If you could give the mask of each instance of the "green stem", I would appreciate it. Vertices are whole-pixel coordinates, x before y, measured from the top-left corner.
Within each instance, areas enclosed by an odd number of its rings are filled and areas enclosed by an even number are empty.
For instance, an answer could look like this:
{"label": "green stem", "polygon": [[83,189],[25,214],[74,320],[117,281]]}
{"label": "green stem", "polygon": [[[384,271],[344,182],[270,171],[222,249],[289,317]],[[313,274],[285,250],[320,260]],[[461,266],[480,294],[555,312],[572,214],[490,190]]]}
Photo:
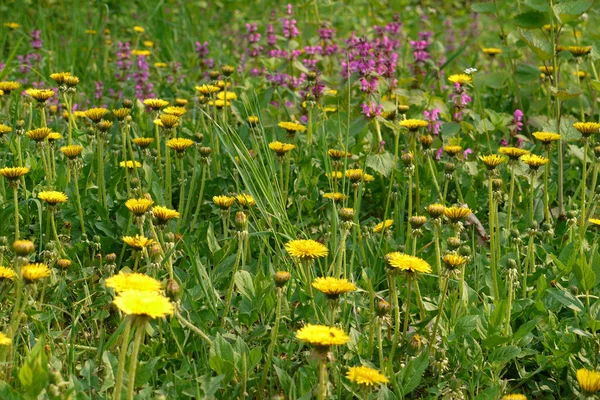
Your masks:
{"label": "green stem", "polygon": [[585,142],[584,144],[583,165],[582,182],[583,184],[581,196],[580,216],[579,233],[581,243],[580,250],[583,257],[583,242],[585,234],[586,218],[586,209],[585,211],[586,203],[587,181],[587,154],[589,150],[589,140],[584,138]]}
{"label": "green stem", "polygon": [[13,194],[14,206],[15,228],[15,241],[20,239],[20,231],[19,227],[20,221],[19,209],[18,194],[18,185],[15,181],[13,184]]}
{"label": "green stem", "polygon": [[320,361],[319,372],[319,385],[318,400],[325,400],[327,397],[327,382],[328,378],[327,369],[326,357],[322,357],[324,358]]}
{"label": "green stem", "polygon": [[434,325],[431,335],[429,339],[429,345],[428,354],[431,354],[431,350],[433,349],[436,338],[437,331],[439,324],[440,319],[443,312],[443,307],[447,296],[447,292],[449,280],[449,277],[446,277],[443,284],[442,293],[442,297],[439,304],[438,311]]}
{"label": "green stem", "polygon": [[509,237],[512,228],[511,224],[512,220],[512,213],[514,193],[515,183],[515,179],[514,162],[511,166],[511,174],[509,194],[508,205],[507,217],[506,230],[507,237]]}
{"label": "green stem", "polygon": [[408,326],[410,318],[411,295],[412,291],[412,277],[409,275],[407,275],[407,296],[405,304],[405,313],[404,320],[402,336],[406,342],[406,335],[408,330]]}
{"label": "green stem", "polygon": [[85,226],[81,201],[81,197],[79,189],[78,176],[77,169],[74,165],[73,168],[73,177],[75,188],[75,194],[77,206],[77,209],[81,227],[82,235],[85,235]]}
{"label": "green stem", "polygon": [[115,386],[113,393],[113,400],[120,400],[122,395],[122,390],[123,376],[125,367],[126,355],[129,342],[130,333],[132,324],[131,317],[126,317],[126,324],[122,333],[121,339],[121,343],[119,355],[118,366],[116,377]]}
{"label": "green stem", "polygon": [[[142,340],[145,333],[146,325],[146,320],[141,321],[136,321],[136,327],[131,357],[130,358],[130,363],[128,375],[127,400],[133,400],[134,396],[135,382],[139,351]],[[140,318],[146,318],[144,317],[137,317]]]}
{"label": "green stem", "polygon": [[272,363],[272,359],[275,347],[277,343],[277,339],[279,327],[281,316],[281,308],[283,292],[283,288],[277,288],[277,297],[276,316],[274,325],[272,329],[269,347],[267,352],[267,356],[265,360],[265,364],[259,386],[258,393],[259,395],[263,393],[264,388],[267,379],[269,375],[270,368]]}
{"label": "green stem", "polygon": [[196,223],[202,204],[204,189],[206,177],[208,166],[207,164],[202,164],[201,184],[200,189],[200,193],[197,201],[195,213],[194,211],[194,217],[192,222],[191,229],[193,229],[196,227]]}
{"label": "green stem", "polygon": [[230,280],[230,284],[226,296],[226,301],[223,316],[221,323],[221,327],[224,328],[230,309],[233,292],[235,281],[235,276],[237,272],[242,258],[243,250],[243,242],[242,238],[238,235],[238,247],[235,264],[234,265],[232,276]]}
{"label": "green stem", "polygon": [[497,302],[499,299],[499,289],[497,275],[495,236],[495,219],[494,215],[495,211],[495,204],[493,195],[492,176],[490,172],[488,180],[489,192],[489,215],[490,245],[491,267],[491,271],[494,288],[494,297]]}

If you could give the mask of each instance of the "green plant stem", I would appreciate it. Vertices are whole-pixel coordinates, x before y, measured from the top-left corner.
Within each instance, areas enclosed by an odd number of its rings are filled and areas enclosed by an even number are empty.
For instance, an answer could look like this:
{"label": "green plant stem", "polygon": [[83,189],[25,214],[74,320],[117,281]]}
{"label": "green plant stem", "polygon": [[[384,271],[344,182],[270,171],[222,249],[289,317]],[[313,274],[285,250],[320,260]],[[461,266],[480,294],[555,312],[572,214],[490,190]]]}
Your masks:
{"label": "green plant stem", "polygon": [[276,316],[273,328],[272,327],[270,342],[261,379],[259,386],[258,393],[262,394],[267,380],[272,362],[272,359],[275,347],[277,343],[277,339],[279,327],[281,316],[281,309],[283,293],[283,288],[277,288],[277,295]]}
{"label": "green plant stem", "polygon": [[243,249],[244,249],[242,237],[238,235],[238,248],[235,262],[227,293],[226,294],[226,298],[225,307],[222,320],[221,321],[221,327],[224,328],[230,309],[232,296],[235,283],[235,275],[236,275],[242,259]]}
{"label": "green plant stem", "polygon": [[[497,267],[495,239],[495,219],[494,215],[495,211],[495,203],[493,194],[492,176],[490,172],[488,180],[489,200],[489,218],[490,248],[491,270],[492,278],[494,287],[494,291],[493,295],[496,301],[500,300],[499,299],[499,288],[497,276]],[[462,292],[462,286],[461,289]]]}
{"label": "green plant stem", "polygon": [[[134,400],[134,395],[136,373],[138,362],[138,356],[142,340],[145,333],[146,325],[146,321],[145,319],[142,321],[136,321],[136,327],[133,344],[128,375],[127,400]],[[142,316],[137,318],[143,318]]]}
{"label": "green plant stem", "polygon": [[587,181],[587,154],[589,151],[589,140],[584,138],[585,142],[584,144],[583,163],[582,181],[583,185],[581,195],[580,215],[579,230],[579,235],[581,244],[580,249],[581,255],[583,258],[583,242],[585,234],[586,220],[586,203]]}
{"label": "green plant stem", "polygon": [[449,277],[445,277],[444,283],[442,289],[442,297],[439,304],[438,308],[438,312],[430,338],[429,337],[428,354],[431,354],[431,350],[433,349],[434,345],[434,341],[435,341],[440,319],[443,312],[443,307],[447,296]]}
{"label": "green plant stem", "polygon": [[377,329],[378,352],[379,358],[380,369],[382,372],[385,371],[384,364],[383,346],[382,333],[382,327],[383,323],[382,319],[378,317],[375,321],[377,321],[378,328]]}
{"label": "green plant stem", "polygon": [[[550,166],[551,162],[549,162],[545,165],[544,184],[544,220],[547,224],[551,222],[550,213],[549,194],[548,190],[548,186],[550,170]],[[551,159],[551,149],[548,145],[547,156],[550,161]]]}
{"label": "green plant stem", "polygon": [[[155,126],[155,138],[157,154],[157,165],[159,173],[160,178],[163,179],[163,170],[162,166],[161,149],[161,143],[159,131],[159,127],[156,123]],[[158,112],[155,117],[158,118]]]}
{"label": "green plant stem", "polygon": [[194,148],[194,155],[192,167],[193,167],[192,175],[191,180],[191,184],[186,203],[185,210],[177,210],[182,213],[181,217],[178,221],[178,230],[180,225],[183,221],[187,221],[187,218],[189,214],[190,209],[190,205],[192,204],[193,193],[195,192],[195,188],[197,176],[198,154],[198,149],[196,145]]}
{"label": "green plant stem", "polygon": [[83,211],[81,201],[81,197],[79,189],[78,176],[78,172],[77,167],[73,166],[72,170],[73,172],[73,177],[75,188],[75,195],[76,199],[78,216],[79,218],[81,227],[82,235],[86,235],[85,228],[85,224],[83,215]]}
{"label": "green plant stem", "polygon": [[405,314],[404,319],[403,330],[402,335],[404,340],[406,341],[406,334],[407,334],[410,317],[411,296],[412,290],[412,281],[413,279],[411,275],[407,275],[407,296],[405,304]]}
{"label": "green plant stem", "polygon": [[395,351],[397,346],[400,329],[400,311],[397,293],[396,288],[396,276],[394,272],[390,272],[388,276],[389,286],[389,292],[391,299],[392,309],[394,317],[394,334],[392,340],[392,346],[389,359],[388,374],[392,375],[393,371],[393,362]]}
{"label": "green plant stem", "polygon": [[118,362],[118,366],[115,383],[115,387],[113,393],[113,400],[120,400],[122,395],[122,387],[124,371],[125,367],[126,355],[128,347],[132,323],[131,317],[126,317],[126,324],[122,333],[121,339],[121,343]]}
{"label": "green plant stem", "polygon": [[[166,147],[165,152],[165,199],[167,207],[172,207],[172,190],[171,157],[171,151],[169,147]],[[170,139],[169,138],[169,134],[167,134],[166,140]]]}
{"label": "green plant stem", "polygon": [[20,221],[19,209],[18,194],[18,185],[15,181],[13,184],[13,195],[14,207],[15,229],[15,241],[20,239],[20,231],[19,227]]}
{"label": "green plant stem", "polygon": [[324,357],[320,360],[319,371],[319,385],[318,400],[325,400],[327,397],[327,384],[328,378],[326,357]]}
{"label": "green plant stem", "polygon": [[438,183],[431,155],[426,155],[428,165],[430,172],[436,191],[440,197],[442,196],[442,192]]}
{"label": "green plant stem", "polygon": [[512,277],[508,277],[508,304],[506,312],[506,322],[504,334],[507,338],[509,336],[510,332],[511,325],[512,303],[514,294],[514,290]]}
{"label": "green plant stem", "polygon": [[201,183],[200,189],[200,193],[197,201],[196,208],[194,213],[194,217],[191,225],[191,229],[195,229],[198,216],[199,216],[200,209],[202,205],[203,196],[207,170],[208,169],[208,165],[206,164],[202,164]]}
{"label": "green plant stem", "polygon": [[509,237],[512,226],[512,214],[514,194],[515,182],[515,164],[513,163],[510,168],[511,172],[510,187],[509,191],[508,208],[507,212],[506,233],[507,237]]}
{"label": "green plant stem", "polygon": [[184,161],[183,157],[178,157],[179,169],[180,188],[179,199],[178,211],[181,213],[184,213],[185,207],[185,185],[186,179],[185,181]]}

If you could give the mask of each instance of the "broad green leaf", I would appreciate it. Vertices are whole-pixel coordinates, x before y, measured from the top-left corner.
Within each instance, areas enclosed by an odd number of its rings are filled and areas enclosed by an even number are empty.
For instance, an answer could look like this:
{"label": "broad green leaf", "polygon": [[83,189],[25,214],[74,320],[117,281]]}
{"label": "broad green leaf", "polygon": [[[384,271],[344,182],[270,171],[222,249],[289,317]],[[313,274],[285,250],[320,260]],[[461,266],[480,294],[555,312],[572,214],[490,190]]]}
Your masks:
{"label": "broad green leaf", "polygon": [[487,75],[483,78],[485,85],[491,88],[496,89],[500,89],[506,86],[507,82],[509,79],[509,74],[503,70],[499,72],[495,72]]}
{"label": "broad green leaf", "polygon": [[252,301],[255,297],[255,289],[252,276],[248,271],[242,270],[238,270],[234,278],[235,284],[238,291],[245,297]]}
{"label": "broad green leaf", "polygon": [[207,231],[207,237],[206,235],[207,242],[210,252],[214,255],[217,251],[221,250],[221,246],[219,245],[217,240],[214,234],[214,229],[212,223],[209,223]]}
{"label": "broad green leaf", "polygon": [[457,321],[454,330],[454,332],[457,337],[460,337],[465,335],[476,329],[479,322],[479,315],[468,315],[463,317]]}
{"label": "broad green leaf", "polygon": [[521,83],[527,83],[539,80],[540,75],[540,71],[537,67],[527,64],[519,64],[516,69],[516,74],[517,80]]}
{"label": "broad green leaf", "polygon": [[585,308],[582,302],[572,294],[566,290],[562,290],[555,288],[551,288],[546,290],[552,297],[568,308],[574,311],[579,312],[583,311]]}
{"label": "broad green leaf", "polygon": [[12,389],[9,384],[3,381],[0,381],[0,399],[5,400],[23,400],[24,398],[22,395]]}
{"label": "broad green leaf", "polygon": [[547,15],[544,13],[536,11],[528,11],[518,15],[511,20],[513,24],[519,27],[527,29],[533,29],[540,28],[546,23],[547,19]]}
{"label": "broad green leaf", "polygon": [[446,122],[448,123],[444,123],[441,127],[441,132],[445,138],[450,137],[455,135],[459,132],[461,128],[460,124],[459,124],[455,122]]}
{"label": "broad green leaf", "polygon": [[19,378],[23,391],[28,394],[29,397],[35,399],[46,387],[49,381],[48,370],[48,362],[45,350],[45,343],[43,338],[40,338],[27,356],[24,363],[18,373]]}
{"label": "broad green leaf", "polygon": [[595,90],[599,90],[600,92],[600,81],[591,79],[590,82],[591,85]]}
{"label": "broad green leaf", "polygon": [[563,101],[575,98],[579,96],[583,92],[573,89],[569,90],[565,90],[559,89],[555,87],[550,87],[550,90],[554,96],[558,98],[559,100]]}
{"label": "broad green leaf", "polygon": [[553,11],[556,16],[563,24],[577,19],[593,5],[594,0],[569,0],[553,5]]}
{"label": "broad green leaf", "polygon": [[520,326],[517,331],[513,335],[513,340],[517,341],[523,338],[527,335],[536,327],[540,320],[536,318],[528,321]]}
{"label": "broad green leaf", "polygon": [[520,347],[512,345],[509,345],[494,349],[491,353],[488,359],[489,362],[497,364],[502,365],[513,359],[518,356],[521,351]]}
{"label": "broad green leaf", "polygon": [[402,370],[400,371],[398,380],[402,392],[405,396],[413,391],[419,384],[423,374],[428,365],[429,359],[426,351],[418,357],[410,360]]}
{"label": "broad green leaf", "polygon": [[388,152],[386,152],[379,154],[371,154],[367,156],[366,161],[366,166],[371,168],[386,177],[390,174],[394,166],[394,162],[392,154]]}
{"label": "broad green leaf", "polygon": [[543,61],[551,59],[553,54],[552,46],[548,38],[539,31],[525,30],[520,29],[519,32],[522,38],[527,44],[534,53]]}
{"label": "broad green leaf", "polygon": [[592,269],[585,260],[584,258],[579,258],[575,263],[573,267],[573,271],[579,283],[581,289],[586,292],[593,288],[595,284],[597,279],[596,275]]}
{"label": "broad green leaf", "polygon": [[496,10],[495,6],[493,2],[482,2],[478,3],[472,3],[471,5],[471,9],[473,12],[480,13],[494,13]]}

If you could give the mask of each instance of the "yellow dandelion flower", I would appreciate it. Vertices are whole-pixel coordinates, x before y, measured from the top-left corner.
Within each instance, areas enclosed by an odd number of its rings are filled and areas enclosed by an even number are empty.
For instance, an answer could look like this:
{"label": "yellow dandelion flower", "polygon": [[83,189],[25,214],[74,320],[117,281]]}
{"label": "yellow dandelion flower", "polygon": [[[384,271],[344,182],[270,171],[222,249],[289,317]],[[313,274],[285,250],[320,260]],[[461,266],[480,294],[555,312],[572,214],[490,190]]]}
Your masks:
{"label": "yellow dandelion flower", "polygon": [[144,215],[150,208],[154,204],[153,200],[145,198],[133,198],[127,200],[125,204],[129,211],[138,216]]}
{"label": "yellow dandelion flower", "polygon": [[463,150],[462,146],[456,145],[447,145],[443,147],[444,152],[451,156],[455,156]]}
{"label": "yellow dandelion flower", "polygon": [[39,128],[26,132],[26,136],[33,140],[37,142],[40,142],[46,139],[47,137],[52,131],[50,128],[44,127],[46,128]]}
{"label": "yellow dandelion flower", "polygon": [[277,141],[269,143],[269,148],[275,152],[278,156],[282,157],[290,151],[296,148],[296,146],[292,144],[284,143]]}
{"label": "yellow dandelion flower", "polygon": [[50,142],[54,142],[63,138],[64,137],[60,134],[56,132],[52,132],[47,136],[47,140]]}
{"label": "yellow dandelion flower", "polygon": [[388,228],[392,226],[394,221],[392,219],[388,219],[386,220],[381,222],[376,225],[373,229],[373,233],[380,233],[384,231]]}
{"label": "yellow dandelion flower", "polygon": [[427,211],[431,218],[438,218],[443,215],[444,215],[446,207],[442,204],[438,203],[432,203],[426,207],[426,211]]}
{"label": "yellow dandelion flower", "polygon": [[0,345],[5,346],[7,346],[11,344],[12,342],[12,340],[5,334],[1,332],[0,333]]}
{"label": "yellow dandelion flower", "polygon": [[0,267],[0,281],[7,280],[14,280],[16,276],[16,272],[12,269],[7,267],[1,266]]}
{"label": "yellow dandelion flower", "polygon": [[502,50],[498,48],[495,48],[492,47],[488,48],[484,48],[482,49],[483,53],[490,56],[494,56],[502,53]]}
{"label": "yellow dandelion flower", "polygon": [[155,64],[154,62],[154,67],[160,69],[165,68],[169,65],[167,63],[163,62],[156,62]]}
{"label": "yellow dandelion flower", "polygon": [[133,29],[136,33],[144,33],[145,31],[145,29],[143,27],[139,26],[134,26]]}
{"label": "yellow dandelion flower", "polygon": [[578,122],[573,125],[575,129],[579,131],[582,135],[584,137],[588,137],[592,135],[592,134],[599,133],[600,131],[600,123],[590,122]]}
{"label": "yellow dandelion flower", "polygon": [[3,167],[5,168],[0,168],[0,175],[11,181],[15,181],[17,180],[22,176],[26,175],[30,170],[29,168],[25,167]]}
{"label": "yellow dandelion flower", "polygon": [[588,221],[593,225],[600,227],[600,219],[594,218],[590,218]]}
{"label": "yellow dandelion flower", "polygon": [[324,294],[329,298],[334,299],[338,298],[342,294],[343,294],[357,290],[357,287],[346,279],[341,279],[330,277],[319,277],[314,280],[312,284],[313,287]]}
{"label": "yellow dandelion flower", "polygon": [[247,123],[252,127],[253,127],[257,126],[259,122],[259,118],[256,116],[248,116],[247,119]]}
{"label": "yellow dandelion flower", "polygon": [[130,169],[137,168],[141,168],[142,166],[142,164],[141,163],[137,161],[133,161],[129,160],[130,161],[121,161],[120,164],[121,167]]}
{"label": "yellow dandelion flower", "polygon": [[151,55],[151,53],[149,50],[137,49],[133,49],[131,52],[132,55],[140,57],[146,57]]}
{"label": "yellow dandelion flower", "polygon": [[532,135],[543,144],[548,145],[555,141],[560,140],[561,138],[560,134],[555,133],[551,132],[534,132]]}
{"label": "yellow dandelion flower", "polygon": [[286,251],[293,257],[298,259],[303,262],[319,258],[328,256],[328,248],[324,245],[318,242],[311,239],[305,240],[300,239],[298,240],[293,240],[286,243],[285,246]]}
{"label": "yellow dandelion flower", "polygon": [[9,94],[13,91],[19,89],[21,86],[21,84],[17,82],[13,81],[2,81],[4,82],[0,82],[0,90],[2,90],[5,94]]}
{"label": "yellow dandelion flower", "polygon": [[424,260],[418,257],[398,252],[394,252],[386,254],[385,258],[387,265],[391,268],[395,270],[408,272],[413,273],[431,273],[432,271],[431,266]]}
{"label": "yellow dandelion flower", "polygon": [[235,197],[239,205],[245,208],[253,207],[256,203],[254,198],[249,194],[239,194]]}
{"label": "yellow dandelion flower", "polygon": [[55,266],[60,268],[64,270],[68,269],[72,264],[72,261],[68,259],[59,259],[58,261],[57,259]]}
{"label": "yellow dandelion flower", "polygon": [[584,71],[575,71],[574,70],[573,75],[581,80],[586,78],[590,76],[589,73],[588,73]]}
{"label": "yellow dandelion flower", "polygon": [[176,106],[170,106],[168,107],[167,107],[162,110],[164,114],[174,115],[178,117],[180,117],[184,115],[187,111],[184,107]]}
{"label": "yellow dandelion flower", "polygon": [[553,72],[554,71],[554,67],[552,66],[540,66],[537,68],[541,71],[540,72],[546,75],[551,75]]}
{"label": "yellow dandelion flower", "polygon": [[60,148],[60,150],[67,158],[72,159],[73,159],[81,155],[83,148],[81,145],[72,145],[68,146],[65,146]]}
{"label": "yellow dandelion flower", "polygon": [[469,75],[462,73],[461,74],[457,74],[451,75],[448,77],[448,81],[452,82],[451,83],[463,85],[468,84],[472,82],[472,77]]}
{"label": "yellow dandelion flower", "polygon": [[218,86],[206,84],[202,84],[204,85],[195,86],[196,91],[204,95],[210,95],[216,93],[220,91],[220,89]]}
{"label": "yellow dandelion flower", "polygon": [[132,290],[128,290],[119,294],[114,300],[113,302],[125,315],[144,316],[152,319],[165,317],[174,313],[174,309],[173,305],[168,298],[157,292],[153,292]]}
{"label": "yellow dandelion flower", "polygon": [[326,173],[326,176],[329,178],[333,180],[340,180],[343,178],[344,174],[340,171],[333,171],[330,173]]}
{"label": "yellow dandelion flower", "polygon": [[26,283],[32,283],[36,281],[50,276],[51,272],[49,268],[46,264],[42,263],[31,263],[23,266],[21,272],[23,279]]}
{"label": "yellow dandelion flower", "polygon": [[324,193],[323,196],[324,197],[330,200],[333,200],[337,202],[340,201],[342,201],[348,198],[349,197],[345,194],[337,192],[331,192],[329,193]]}
{"label": "yellow dandelion flower", "polygon": [[155,243],[153,242],[156,242],[152,239],[144,237],[145,236],[136,235],[135,237],[129,236],[123,236],[122,239],[126,244],[135,250],[139,251]]}
{"label": "yellow dandelion flower", "polygon": [[0,125],[0,138],[5,135],[11,132],[12,132],[12,128],[8,126],[1,124]]}
{"label": "yellow dandelion flower", "polygon": [[167,142],[167,146],[172,149],[179,153],[181,153],[188,149],[194,145],[194,143],[192,140],[185,138],[175,138],[168,141]]}
{"label": "yellow dandelion flower", "polygon": [[155,206],[152,210],[153,215],[156,219],[158,224],[162,225],[166,224],[169,220],[174,219],[180,218],[180,214],[178,211],[170,209],[166,207],[160,206]]}
{"label": "yellow dandelion flower", "polygon": [[212,200],[215,205],[216,205],[221,209],[226,210],[230,208],[236,200],[236,197],[222,195],[220,196],[213,196]]}
{"label": "yellow dandelion flower", "polygon": [[337,345],[344,345],[350,340],[349,336],[342,330],[336,327],[331,327],[323,325],[316,325],[308,324],[296,332],[296,338],[305,343],[307,343],[321,350],[327,350],[330,346]]}
{"label": "yellow dandelion flower", "polygon": [[306,126],[293,122],[279,122],[278,125],[280,127],[287,131],[288,134],[293,134],[297,132],[303,132],[307,130]]}
{"label": "yellow dandelion flower", "polygon": [[580,387],[586,394],[594,394],[600,391],[600,373],[592,370],[584,369],[578,369],[576,373],[576,377]]}
{"label": "yellow dandelion flower", "polygon": [[165,100],[152,98],[148,98],[143,101],[144,104],[148,107],[156,111],[161,109],[169,105],[169,102]]}
{"label": "yellow dandelion flower", "polygon": [[14,29],[18,29],[20,26],[21,25],[15,22],[6,22],[2,25],[4,26],[14,30]]}
{"label": "yellow dandelion flower", "polygon": [[417,119],[405,119],[407,120],[403,120],[398,124],[402,127],[410,130],[411,131],[415,131],[421,128],[427,127],[428,126],[428,122],[423,120]]}
{"label": "yellow dandelion flower", "polygon": [[549,159],[545,157],[536,155],[534,154],[528,154],[521,157],[521,161],[522,161],[529,166],[531,170],[536,171],[537,171],[540,166],[546,165],[549,161]]}
{"label": "yellow dandelion flower", "polygon": [[230,101],[218,100],[213,100],[215,101],[210,101],[207,103],[209,106],[213,106],[217,108],[218,109],[222,109],[223,107],[227,107],[231,106],[231,102]]}
{"label": "yellow dandelion flower", "polygon": [[368,182],[372,182],[375,178],[371,175],[366,173],[361,169],[348,169],[345,173],[346,178],[347,178],[353,183],[357,183],[361,181]]}
{"label": "yellow dandelion flower", "polygon": [[96,35],[97,33],[97,31],[96,30],[86,29],[84,32],[89,35]]}
{"label": "yellow dandelion flower", "polygon": [[141,148],[146,148],[150,146],[154,141],[154,138],[144,137],[140,138],[136,138],[132,139],[132,142]]}
{"label": "yellow dandelion flower", "polygon": [[593,47],[589,46],[568,46],[566,50],[570,52],[574,57],[581,57],[590,53]]}
{"label": "yellow dandelion flower", "polygon": [[121,121],[131,114],[131,109],[123,107],[124,108],[114,109],[112,111],[113,114],[117,120]]}
{"label": "yellow dandelion flower", "polygon": [[59,72],[55,73],[50,74],[50,78],[54,80],[58,85],[62,85],[64,84],[67,77],[71,75],[71,73],[69,72]]}
{"label": "yellow dandelion flower", "polygon": [[351,153],[341,150],[333,149],[329,149],[328,152],[328,156],[334,160],[334,161],[338,161],[342,159],[342,158],[351,157],[352,155]]}
{"label": "yellow dandelion flower", "polygon": [[466,263],[467,259],[464,257],[460,255],[452,253],[450,253],[443,256],[442,259],[448,269],[454,270]]}
{"label": "yellow dandelion flower", "polygon": [[108,114],[109,110],[105,108],[92,108],[85,111],[85,116],[91,120],[96,123],[100,122],[104,117]]}
{"label": "yellow dandelion flower", "polygon": [[389,381],[385,376],[378,371],[374,369],[364,366],[356,366],[348,369],[346,376],[350,381],[361,386],[370,387],[388,383]]}
{"label": "yellow dandelion flower", "polygon": [[496,168],[505,161],[505,158],[496,154],[490,154],[492,155],[481,156],[479,157],[480,159],[485,165],[488,170],[492,170]]}
{"label": "yellow dandelion flower", "polygon": [[499,152],[504,155],[508,156],[511,161],[515,161],[517,160],[524,155],[529,154],[529,151],[521,148],[515,147],[501,147],[500,149],[499,147]]}
{"label": "yellow dandelion flower", "polygon": [[161,289],[161,283],[157,280],[147,275],[139,273],[126,273],[121,271],[121,272],[106,279],[105,284],[108,288],[114,289],[116,293],[121,293],[129,290],[133,290],[145,292],[159,292]]}
{"label": "yellow dandelion flower", "polygon": [[154,42],[147,40],[145,41],[143,41],[143,45],[150,48],[154,46]]}
{"label": "yellow dandelion flower", "polygon": [[175,115],[169,114],[163,114],[158,118],[160,118],[160,122],[159,126],[160,126],[167,129],[171,129],[177,126],[180,118]]}
{"label": "yellow dandelion flower", "polygon": [[55,94],[54,91],[47,89],[29,89],[25,91],[28,95],[37,101],[41,103],[45,102],[49,99]]}
{"label": "yellow dandelion flower", "polygon": [[470,208],[451,206],[453,207],[448,207],[444,209],[444,214],[451,222],[455,223],[466,217],[473,212]]}
{"label": "yellow dandelion flower", "polygon": [[508,395],[504,395],[501,400],[527,400],[527,398],[525,395],[521,394],[510,394]]}
{"label": "yellow dandelion flower", "polygon": [[225,92],[221,92],[217,94],[217,99],[222,100],[228,100],[228,101],[237,99],[237,97],[236,93],[229,91]]}
{"label": "yellow dandelion flower", "polygon": [[41,191],[43,192],[39,192],[37,197],[41,200],[52,206],[53,206],[60,203],[66,202],[69,198],[63,192],[53,191]]}

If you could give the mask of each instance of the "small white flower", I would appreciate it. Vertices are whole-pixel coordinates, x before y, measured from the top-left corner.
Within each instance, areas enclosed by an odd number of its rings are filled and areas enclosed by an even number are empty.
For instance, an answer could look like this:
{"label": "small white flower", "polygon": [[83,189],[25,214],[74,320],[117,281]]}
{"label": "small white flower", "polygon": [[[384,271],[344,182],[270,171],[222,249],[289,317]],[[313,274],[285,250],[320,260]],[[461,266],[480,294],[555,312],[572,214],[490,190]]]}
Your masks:
{"label": "small white flower", "polygon": [[477,70],[476,68],[468,68],[464,70],[464,73],[468,75],[470,75],[478,71]]}

